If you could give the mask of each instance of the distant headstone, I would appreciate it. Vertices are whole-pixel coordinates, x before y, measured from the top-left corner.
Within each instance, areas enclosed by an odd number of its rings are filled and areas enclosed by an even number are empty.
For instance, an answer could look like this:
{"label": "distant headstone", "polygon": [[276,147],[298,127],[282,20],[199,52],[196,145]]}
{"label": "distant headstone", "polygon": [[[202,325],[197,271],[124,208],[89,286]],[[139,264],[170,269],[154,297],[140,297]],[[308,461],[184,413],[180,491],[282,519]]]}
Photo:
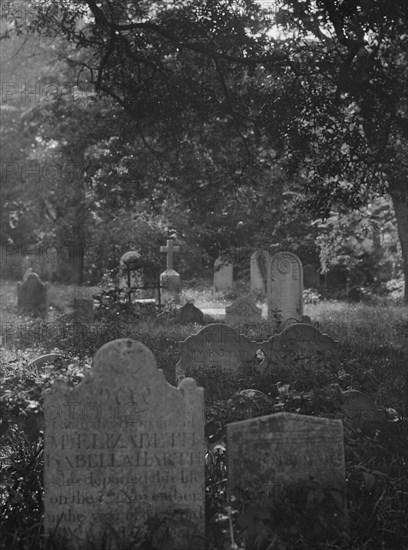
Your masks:
{"label": "distant headstone", "polygon": [[230,262],[220,257],[215,260],[214,265],[214,287],[216,291],[224,291],[231,290],[233,286],[233,264]]}
{"label": "distant headstone", "polygon": [[204,324],[204,316],[203,312],[192,303],[187,303],[182,306],[178,312],[179,319],[181,323],[193,323]]}
{"label": "distant headstone", "polygon": [[308,264],[303,267],[303,282],[304,288],[313,288],[315,289],[319,287],[320,283],[320,277],[319,273],[317,269],[314,265]]}
{"label": "distant headstone", "polygon": [[166,246],[161,246],[159,251],[167,254],[166,265],[166,269],[160,276],[160,281],[166,291],[173,292],[177,292],[180,290],[181,284],[180,274],[174,270],[173,265],[173,259],[174,253],[180,250],[180,246],[174,246],[173,239],[168,239]]}
{"label": "distant headstone", "polygon": [[255,354],[257,345],[225,324],[215,323],[206,326],[195,335],[190,336],[180,344],[181,350],[181,357],[176,367],[176,377],[180,380],[183,376],[203,372],[217,372],[226,373],[236,377],[240,375],[250,374],[253,370]]}
{"label": "distant headstone", "polygon": [[265,251],[256,251],[251,255],[250,262],[250,290],[254,292],[258,291],[266,295],[267,285],[267,281],[268,265],[271,258],[269,252]]}
{"label": "distant headstone", "polygon": [[368,433],[378,429],[382,429],[387,422],[387,417],[384,411],[380,409],[378,409],[373,399],[368,395],[356,390],[350,390],[343,392],[344,401],[342,407],[343,412],[349,417],[354,427],[359,429],[364,433]]}
{"label": "distant headstone", "polygon": [[277,318],[283,323],[290,318],[298,320],[303,316],[303,274],[301,261],[296,255],[290,252],[278,252],[271,259],[268,277],[267,295],[268,307],[268,320],[272,321]]}
{"label": "distant headstone", "polygon": [[[45,394],[45,448],[44,453],[45,533],[55,532],[67,537],[72,545],[91,541],[95,548],[107,547],[117,549],[140,541],[151,529],[152,523],[157,522],[156,535],[159,547],[170,539],[174,549],[204,548],[204,448],[203,390],[191,379],[185,379],[177,389],[168,384],[151,351],[142,344],[131,340],[116,340],[105,345],[97,352],[92,370],[78,386],[70,388],[58,380]],[[161,541],[160,525],[166,525]]]}
{"label": "distant headstone", "polygon": [[[238,506],[243,506],[247,509],[253,507],[259,509],[275,505],[283,494],[290,495],[298,506],[305,511],[312,504],[317,505],[322,494],[328,489],[337,491],[337,495],[332,502],[320,502],[327,524],[339,528],[343,526],[345,509],[345,461],[343,441],[343,428],[341,420],[335,420],[289,413],[278,413],[233,423],[227,425],[228,487],[229,497],[235,497]],[[308,524],[307,528],[312,529],[313,525]]]}
{"label": "distant headstone", "polygon": [[256,323],[262,321],[262,309],[258,307],[250,297],[243,297],[239,298],[229,306],[225,308],[226,317],[225,318],[226,325],[239,325],[247,323]]}
{"label": "distant headstone", "polygon": [[47,300],[47,289],[46,284],[42,282],[36,273],[30,272],[25,280],[17,283],[17,307],[20,312],[34,314],[32,315],[46,317],[48,307]]}

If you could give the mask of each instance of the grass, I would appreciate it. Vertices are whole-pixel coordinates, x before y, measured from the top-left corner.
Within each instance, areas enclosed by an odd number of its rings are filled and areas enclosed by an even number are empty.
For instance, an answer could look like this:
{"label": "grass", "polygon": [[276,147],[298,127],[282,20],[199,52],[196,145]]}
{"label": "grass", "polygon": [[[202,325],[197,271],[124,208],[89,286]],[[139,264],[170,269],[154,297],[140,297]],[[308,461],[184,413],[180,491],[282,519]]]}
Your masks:
{"label": "grass", "polygon": [[[275,511],[264,507],[251,511],[232,508],[232,526],[238,550],[365,550],[406,550],[408,546],[408,437],[406,426],[392,434],[375,433],[364,436],[353,428],[340,412],[341,390],[354,388],[372,395],[378,406],[395,408],[401,415],[408,417],[408,308],[391,304],[349,304],[337,301],[320,301],[306,304],[305,311],[321,329],[340,341],[337,354],[317,368],[313,379],[307,381],[294,377],[286,387],[278,387],[275,378],[231,380],[221,375],[210,376],[204,372],[200,381],[206,389],[206,431],[209,445],[206,463],[206,526],[208,550],[232,550],[226,497],[225,426],[229,422],[280,410],[344,419],[345,430],[346,476],[349,529],[347,537],[332,543],[325,543],[308,533],[295,537],[291,524],[304,521],[304,513],[286,499]],[[152,350],[168,381],[174,384],[174,367],[180,356],[180,341],[199,330],[200,326],[184,326],[177,323],[171,311],[158,319],[156,314],[134,315],[128,312],[106,312],[97,315],[95,322],[74,325],[65,317],[76,288],[50,285],[49,300],[52,308],[47,321],[18,315],[16,311],[15,283],[3,282],[0,293],[3,344],[0,359],[0,406],[23,413],[41,411],[42,403],[41,391],[60,375],[71,384],[79,383],[96,350],[106,342],[119,337],[129,337],[142,342]],[[30,443],[16,426],[2,436],[2,447],[9,461],[0,466],[0,547],[12,550],[63,550],[58,544],[45,545],[42,529],[42,499],[43,443],[41,437]],[[230,304],[233,298],[202,288],[182,292],[181,302],[194,301],[197,307],[218,309]],[[58,350],[67,357],[66,363],[59,367],[29,368],[29,362],[40,354]],[[271,408],[261,410],[250,400],[237,401],[236,392],[249,387],[261,390],[271,398]],[[155,547],[151,541],[159,539],[152,534],[151,540],[139,546],[140,550],[176,550],[168,540]],[[243,328],[252,339],[263,340],[269,327],[265,326]],[[85,289],[86,294],[96,289]]]}

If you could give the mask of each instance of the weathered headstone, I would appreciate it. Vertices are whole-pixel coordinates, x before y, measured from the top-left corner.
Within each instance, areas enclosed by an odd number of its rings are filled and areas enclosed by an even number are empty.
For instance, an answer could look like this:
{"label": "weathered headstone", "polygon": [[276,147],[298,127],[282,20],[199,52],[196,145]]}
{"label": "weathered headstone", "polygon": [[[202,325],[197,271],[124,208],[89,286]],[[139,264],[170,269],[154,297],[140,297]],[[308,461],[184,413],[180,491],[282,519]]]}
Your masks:
{"label": "weathered headstone", "polygon": [[267,295],[268,307],[268,320],[271,321],[278,319],[283,322],[290,318],[299,320],[303,314],[303,274],[301,261],[295,254],[288,252],[278,252],[271,259],[268,277]]}
{"label": "weathered headstone", "polygon": [[326,501],[324,511],[328,525],[341,528],[344,519],[345,475],[345,461],[343,441],[343,426],[341,420],[335,420],[289,413],[277,413],[269,415],[233,423],[227,425],[228,488],[229,495],[237,500],[238,506],[242,505],[246,508],[256,507],[261,508],[276,504],[283,494],[290,494],[298,504],[316,504],[320,495],[327,489],[337,490],[339,500],[337,506],[335,499],[329,507]]}
{"label": "weathered headstone", "polygon": [[220,257],[215,260],[214,265],[214,287],[216,291],[224,291],[231,290],[233,286],[233,264],[227,260]]}
{"label": "weathered headstone", "polygon": [[187,303],[182,306],[178,312],[179,321],[182,323],[193,323],[204,324],[204,316],[203,312],[192,303]]}
{"label": "weathered headstone", "polygon": [[17,283],[17,307],[20,312],[29,313],[38,316],[46,317],[48,306],[47,299],[47,289],[46,284],[42,282],[36,273],[30,272],[25,280]]}
{"label": "weathered headstone", "polygon": [[260,373],[275,372],[283,376],[287,373],[293,373],[301,372],[305,379],[308,374],[312,376],[316,369],[321,365],[326,363],[328,353],[335,353],[337,349],[337,342],[328,335],[323,333],[317,328],[310,324],[298,323],[293,323],[282,331],[281,333],[271,337],[267,342],[262,342],[258,343],[258,348],[263,351],[265,357],[263,361],[256,365],[255,370]]}
{"label": "weathered headstone", "polygon": [[368,395],[356,390],[350,390],[343,392],[344,401],[341,408],[348,418],[349,417],[354,427],[359,429],[364,433],[368,433],[378,429],[382,429],[387,422],[387,417],[384,411],[380,409],[378,409],[373,399]]}
{"label": "weathered headstone", "polygon": [[258,307],[250,297],[242,297],[239,298],[229,306],[228,305],[225,309],[226,314],[225,321],[227,325],[241,325],[247,323],[256,323],[262,321],[262,309]]}
{"label": "weathered headstone", "polygon": [[217,372],[226,373],[236,377],[240,375],[250,374],[254,368],[255,354],[257,343],[253,342],[226,325],[219,323],[214,323],[203,328],[195,335],[190,336],[180,344],[181,350],[181,357],[176,366],[176,376],[179,380],[186,374],[191,375],[202,372]]}
{"label": "weathered headstone", "polygon": [[267,282],[268,266],[271,258],[269,252],[265,251],[256,251],[251,255],[250,262],[250,290],[254,292],[258,291],[266,295],[267,286]]}
{"label": "weathered headstone", "polygon": [[203,390],[191,379],[185,379],[177,389],[168,384],[151,351],[142,344],[131,340],[116,340],[105,345],[97,352],[92,370],[77,387],[70,388],[58,380],[45,394],[45,464],[44,469],[45,507],[45,530],[47,534],[54,531],[68,538],[72,546],[90,541],[94,547],[108,547],[114,549],[140,541],[146,535],[154,536],[158,545],[162,544],[159,526],[167,525],[162,537],[172,541],[173,547],[183,549],[204,548],[204,441]]}
{"label": "weathered headstone", "polygon": [[313,288],[315,289],[319,287],[320,281],[320,276],[316,266],[312,265],[313,264],[308,264],[303,267],[303,282],[304,288]]}
{"label": "weathered headstone", "polygon": [[166,246],[161,246],[159,251],[167,254],[166,266],[166,270],[160,275],[160,279],[161,283],[166,290],[170,292],[177,292],[180,290],[181,284],[180,274],[174,270],[173,265],[173,258],[174,252],[178,252],[181,248],[178,246],[174,246],[172,239],[168,239]]}

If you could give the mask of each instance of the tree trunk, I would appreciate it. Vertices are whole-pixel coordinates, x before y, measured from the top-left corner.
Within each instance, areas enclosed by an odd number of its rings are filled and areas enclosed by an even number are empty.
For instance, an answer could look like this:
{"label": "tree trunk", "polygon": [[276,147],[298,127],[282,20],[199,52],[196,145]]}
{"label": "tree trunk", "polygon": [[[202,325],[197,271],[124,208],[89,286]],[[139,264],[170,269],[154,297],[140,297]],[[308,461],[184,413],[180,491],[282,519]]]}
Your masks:
{"label": "tree trunk", "polygon": [[390,189],[390,193],[392,200],[396,217],[398,234],[402,250],[403,268],[405,280],[404,295],[404,301],[407,306],[408,304],[408,182],[401,180],[398,184],[394,182]]}

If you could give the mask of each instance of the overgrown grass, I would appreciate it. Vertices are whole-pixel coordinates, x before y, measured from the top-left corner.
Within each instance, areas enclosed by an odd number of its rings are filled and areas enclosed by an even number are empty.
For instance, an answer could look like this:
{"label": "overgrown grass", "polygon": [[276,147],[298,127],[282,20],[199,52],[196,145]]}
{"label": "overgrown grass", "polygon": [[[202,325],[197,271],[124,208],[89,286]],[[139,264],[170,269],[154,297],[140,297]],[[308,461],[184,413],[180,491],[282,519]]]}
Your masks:
{"label": "overgrown grass", "polygon": [[[206,515],[207,549],[212,550],[233,550],[229,536],[228,505],[232,511],[234,535],[239,549],[254,550],[406,550],[408,546],[408,427],[403,422],[389,432],[364,436],[353,428],[341,412],[341,390],[354,388],[372,395],[379,407],[393,407],[403,416],[408,416],[408,309],[403,307],[327,302],[306,305],[305,311],[319,327],[339,341],[338,353],[315,368],[313,376],[306,379],[294,375],[286,386],[278,385],[279,380],[272,375],[234,380],[221,374],[199,373],[198,380],[206,389],[206,431],[209,446],[206,462]],[[289,500],[285,500],[275,509],[263,507],[246,515],[227,500],[226,492],[225,425],[230,422],[277,411],[285,411],[343,419],[345,428],[346,480],[349,528],[337,542],[324,542],[306,532],[301,536],[292,533],[291,524],[304,521],[305,515]],[[3,345],[0,360],[0,405],[15,414],[41,413],[42,403],[41,391],[60,375],[72,384],[78,383],[99,347],[114,338],[130,337],[147,345],[153,352],[168,381],[174,384],[174,368],[180,356],[180,341],[202,328],[196,325],[184,326],[177,323],[171,311],[158,319],[156,314],[134,315],[129,313],[97,315],[94,323],[75,323],[65,317],[66,308],[75,289],[54,285],[50,297],[53,309],[47,321],[19,316],[15,310],[15,301],[6,293],[13,292],[15,285],[6,284],[1,291],[1,306],[9,321],[2,327]],[[19,429],[13,426],[2,437],[0,446],[7,459],[0,468],[0,547],[12,550],[63,550],[56,544],[45,545],[42,528],[42,498],[43,445],[42,436],[30,443]],[[68,359],[63,365],[44,367],[40,370],[28,367],[29,362],[40,354],[58,350]],[[216,295],[195,290],[184,294],[183,300],[194,300],[196,305],[203,307],[225,306],[229,300],[220,301]],[[262,408],[250,400],[237,399],[235,393],[244,388],[258,388],[270,398]],[[242,331],[255,340],[263,341],[271,328],[266,325],[242,327]],[[142,550],[159,549],[164,550],[165,546],[153,546],[151,540],[138,547]],[[166,550],[177,550],[167,545]]]}

